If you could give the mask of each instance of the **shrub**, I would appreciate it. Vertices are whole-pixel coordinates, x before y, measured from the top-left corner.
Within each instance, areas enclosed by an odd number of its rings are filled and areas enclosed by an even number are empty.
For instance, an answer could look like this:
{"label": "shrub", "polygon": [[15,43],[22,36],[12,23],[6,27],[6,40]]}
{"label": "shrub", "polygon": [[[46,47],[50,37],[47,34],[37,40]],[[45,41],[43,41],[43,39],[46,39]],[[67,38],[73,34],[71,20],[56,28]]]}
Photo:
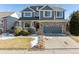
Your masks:
{"label": "shrub", "polygon": [[28,32],[32,33],[30,34],[35,34],[36,33],[35,29],[31,28],[28,28]]}
{"label": "shrub", "polygon": [[73,12],[72,16],[71,14],[70,23],[70,27],[69,25],[70,29],[71,30],[69,30],[72,35],[79,35],[79,11],[75,11],[77,12]]}
{"label": "shrub", "polygon": [[15,32],[15,36],[19,36],[19,32],[21,32],[23,30],[19,28],[16,28],[14,34]]}
{"label": "shrub", "polygon": [[19,35],[26,36],[31,34],[32,33],[27,30],[23,30],[18,28],[15,30],[15,36],[21,36]]}
{"label": "shrub", "polygon": [[19,35],[21,35],[25,36],[30,34],[30,32],[22,30],[23,31],[19,32]]}

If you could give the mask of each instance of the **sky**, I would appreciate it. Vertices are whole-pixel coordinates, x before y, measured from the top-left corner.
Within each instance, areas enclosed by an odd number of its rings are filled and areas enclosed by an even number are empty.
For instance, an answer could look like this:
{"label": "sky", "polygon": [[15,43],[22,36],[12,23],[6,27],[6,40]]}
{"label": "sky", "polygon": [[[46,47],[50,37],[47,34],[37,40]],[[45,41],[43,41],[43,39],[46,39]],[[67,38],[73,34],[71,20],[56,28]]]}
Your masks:
{"label": "sky", "polygon": [[[30,6],[31,4],[0,4],[0,12],[18,12],[24,9],[25,7]],[[79,4],[49,4],[51,6],[61,7],[65,9],[65,18],[68,19],[68,17],[70,16],[73,11],[79,10]],[[33,4],[32,4],[33,5]]]}

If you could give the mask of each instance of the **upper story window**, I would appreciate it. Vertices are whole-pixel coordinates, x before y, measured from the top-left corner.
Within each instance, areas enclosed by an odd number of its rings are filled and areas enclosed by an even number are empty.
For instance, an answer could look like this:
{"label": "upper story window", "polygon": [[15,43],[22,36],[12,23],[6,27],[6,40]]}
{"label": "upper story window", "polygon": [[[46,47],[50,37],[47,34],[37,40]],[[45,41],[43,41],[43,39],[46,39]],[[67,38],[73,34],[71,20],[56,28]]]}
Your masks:
{"label": "upper story window", "polygon": [[24,17],[32,17],[32,12],[24,12]]}
{"label": "upper story window", "polygon": [[63,18],[63,12],[56,12],[56,18]]}
{"label": "upper story window", "polygon": [[47,18],[48,17],[52,17],[52,11],[44,11],[43,16]]}

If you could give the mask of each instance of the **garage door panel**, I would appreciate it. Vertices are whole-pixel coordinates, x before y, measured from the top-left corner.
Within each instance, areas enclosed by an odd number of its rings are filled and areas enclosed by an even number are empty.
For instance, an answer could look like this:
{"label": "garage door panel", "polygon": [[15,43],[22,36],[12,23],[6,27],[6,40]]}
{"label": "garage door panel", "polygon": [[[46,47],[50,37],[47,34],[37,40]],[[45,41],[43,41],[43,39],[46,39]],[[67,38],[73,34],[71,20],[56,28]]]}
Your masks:
{"label": "garage door panel", "polygon": [[54,26],[44,26],[44,31],[43,29],[44,33],[62,33],[62,27]]}

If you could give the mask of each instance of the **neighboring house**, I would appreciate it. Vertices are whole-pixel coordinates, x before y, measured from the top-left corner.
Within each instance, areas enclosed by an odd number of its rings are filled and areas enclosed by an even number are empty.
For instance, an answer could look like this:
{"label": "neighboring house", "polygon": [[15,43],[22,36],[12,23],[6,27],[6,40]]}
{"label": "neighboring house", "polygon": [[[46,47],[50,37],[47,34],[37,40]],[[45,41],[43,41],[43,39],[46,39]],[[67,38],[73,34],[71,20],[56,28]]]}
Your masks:
{"label": "neighboring house", "polygon": [[38,6],[33,6],[27,7],[23,10],[21,12],[21,16],[18,21],[16,27],[21,27],[19,28],[26,29],[28,27],[35,27],[38,33],[40,34],[41,33],[47,35],[57,34],[55,35],[59,34],[63,34],[67,33],[66,29],[67,21],[65,18],[65,10],[63,8],[57,7],[51,7],[48,5],[36,5]]}
{"label": "neighboring house", "polygon": [[10,15],[14,12],[0,12],[0,33],[4,31],[4,24],[5,26],[6,27],[5,23],[4,22],[6,21],[4,21],[3,17],[5,17]]}
{"label": "neighboring house", "polygon": [[7,32],[7,30],[10,30],[14,25],[17,20],[17,18],[15,17],[13,17],[14,12],[0,12],[0,31],[3,32]]}

